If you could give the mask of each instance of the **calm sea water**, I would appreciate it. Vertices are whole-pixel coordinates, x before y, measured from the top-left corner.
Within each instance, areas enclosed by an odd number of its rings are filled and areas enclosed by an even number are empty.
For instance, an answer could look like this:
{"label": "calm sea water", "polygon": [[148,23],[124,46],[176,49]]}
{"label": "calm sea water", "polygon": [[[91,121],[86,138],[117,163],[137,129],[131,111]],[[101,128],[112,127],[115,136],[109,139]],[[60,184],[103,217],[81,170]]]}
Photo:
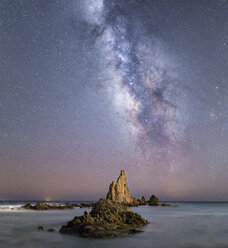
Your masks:
{"label": "calm sea water", "polygon": [[[81,215],[87,209],[82,209],[78,208],[71,210],[37,211],[26,211],[12,210],[13,207],[22,205],[24,202],[0,202],[0,247],[35,248],[39,247],[46,248],[52,247],[77,248],[99,248],[103,247],[108,248],[120,247],[131,248],[158,248],[187,247],[191,248],[198,247],[228,247],[228,203],[170,203],[180,207],[159,207],[141,206],[132,210],[140,214],[151,223],[143,229],[145,231],[128,237],[108,240],[94,240],[82,238],[75,236],[60,234],[58,231],[62,225],[77,215]],[[41,231],[36,228],[40,225],[43,225],[45,229],[54,228],[56,232],[48,232],[45,230]]]}

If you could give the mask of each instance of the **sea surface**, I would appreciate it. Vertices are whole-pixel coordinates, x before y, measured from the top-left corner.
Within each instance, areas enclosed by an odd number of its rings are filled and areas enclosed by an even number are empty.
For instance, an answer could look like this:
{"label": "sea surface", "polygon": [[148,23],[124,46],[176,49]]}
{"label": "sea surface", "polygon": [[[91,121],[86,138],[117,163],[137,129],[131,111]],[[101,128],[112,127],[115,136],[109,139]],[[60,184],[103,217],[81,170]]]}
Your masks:
{"label": "sea surface", "polygon": [[[0,202],[0,248],[6,248],[14,247],[21,248],[39,248],[37,247],[47,248],[52,247],[73,248],[114,248],[118,247],[131,248],[158,248],[186,247],[190,248],[201,247],[228,247],[228,203],[220,203],[180,202],[168,202],[179,207],[158,207],[142,206],[133,208],[133,210],[141,215],[150,222],[147,226],[143,228],[143,232],[122,238],[99,240],[88,239],[70,235],[62,234],[58,231],[62,225],[71,220],[75,215],[82,215],[86,209],[76,208],[72,210],[59,210],[45,211],[23,210],[16,210],[14,209],[28,202],[6,202]],[[45,230],[37,230],[38,225],[43,225]],[[54,228],[55,232],[47,232],[47,228]]]}

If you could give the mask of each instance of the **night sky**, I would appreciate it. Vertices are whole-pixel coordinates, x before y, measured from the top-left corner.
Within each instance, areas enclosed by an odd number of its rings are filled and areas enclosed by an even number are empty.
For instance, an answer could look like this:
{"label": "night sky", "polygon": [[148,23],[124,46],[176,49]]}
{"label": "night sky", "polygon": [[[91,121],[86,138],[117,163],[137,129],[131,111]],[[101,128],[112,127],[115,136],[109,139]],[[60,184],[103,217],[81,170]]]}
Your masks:
{"label": "night sky", "polygon": [[228,200],[228,0],[222,0],[52,0],[0,0],[0,200],[9,199],[95,200],[106,195],[109,183],[117,178],[121,169],[125,169],[131,192],[134,197],[157,195],[163,200]]}

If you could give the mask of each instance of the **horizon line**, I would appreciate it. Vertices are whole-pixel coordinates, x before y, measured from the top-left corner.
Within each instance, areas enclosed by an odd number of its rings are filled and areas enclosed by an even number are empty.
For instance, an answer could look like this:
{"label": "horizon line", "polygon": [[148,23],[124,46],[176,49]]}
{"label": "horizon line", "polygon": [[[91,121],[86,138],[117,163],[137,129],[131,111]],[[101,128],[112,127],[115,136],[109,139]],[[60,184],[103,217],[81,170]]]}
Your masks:
{"label": "horizon line", "polygon": [[[100,199],[106,199],[104,198],[100,198],[96,200],[63,200],[56,200],[52,199],[47,201],[48,200],[35,199],[37,200],[31,199],[13,199],[15,200],[0,199],[0,202],[8,201],[9,202],[13,201],[32,202],[96,202]],[[162,202],[175,202],[198,203],[228,203],[228,200],[159,200]]]}

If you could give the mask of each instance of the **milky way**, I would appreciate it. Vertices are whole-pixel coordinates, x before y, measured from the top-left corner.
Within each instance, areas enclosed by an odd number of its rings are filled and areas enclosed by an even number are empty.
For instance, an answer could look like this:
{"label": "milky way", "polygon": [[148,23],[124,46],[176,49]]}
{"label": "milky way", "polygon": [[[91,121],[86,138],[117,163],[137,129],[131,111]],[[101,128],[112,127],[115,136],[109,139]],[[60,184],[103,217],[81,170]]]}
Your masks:
{"label": "milky way", "polygon": [[6,1],[0,0],[0,169],[0,199],[43,199],[96,200],[107,194],[107,186],[118,174],[121,169],[126,169],[132,194],[139,198],[143,193],[147,198],[154,192],[163,200],[224,200],[228,199],[227,171],[228,121],[228,41],[227,31],[228,23],[228,2],[221,0],[184,1],[144,0],[78,0],[58,1],[34,0]]}
{"label": "milky way", "polygon": [[92,33],[96,38],[96,42],[103,48],[103,55],[107,61],[107,66],[111,71],[110,79],[107,84],[114,90],[114,102],[117,108],[125,117],[130,130],[137,138],[136,142],[142,147],[148,150],[156,148],[161,148],[167,145],[175,145],[181,137],[180,121],[178,118],[178,109],[176,97],[177,97],[179,83],[177,79],[173,67],[168,63],[163,62],[169,58],[163,58],[159,53],[159,41],[148,42],[145,37],[134,37],[134,33],[132,30],[131,20],[128,20],[121,8],[121,2],[117,3],[113,1],[102,1],[97,0],[93,1],[87,1],[85,7],[87,20],[91,22],[94,26]]}

